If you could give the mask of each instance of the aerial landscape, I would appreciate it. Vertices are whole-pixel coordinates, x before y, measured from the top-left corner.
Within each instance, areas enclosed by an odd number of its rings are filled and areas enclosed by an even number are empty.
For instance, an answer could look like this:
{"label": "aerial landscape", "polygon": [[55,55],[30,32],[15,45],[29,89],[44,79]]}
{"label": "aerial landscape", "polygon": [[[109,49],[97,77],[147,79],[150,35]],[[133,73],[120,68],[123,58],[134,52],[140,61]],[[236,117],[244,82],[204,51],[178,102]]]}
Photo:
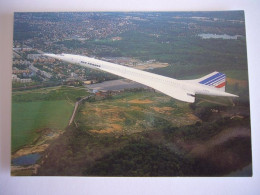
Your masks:
{"label": "aerial landscape", "polygon": [[[227,11],[225,12],[51,12],[33,13],[27,12],[14,14],[12,91],[11,175],[16,176],[229,176],[252,176],[252,160],[249,92],[244,11]],[[81,55],[179,80],[197,79],[216,71],[226,76],[224,91],[239,97],[229,97],[209,96],[201,94],[190,94],[195,98],[193,103],[184,102],[160,92],[160,90],[107,72],[83,67],[44,55],[44,53]]]}

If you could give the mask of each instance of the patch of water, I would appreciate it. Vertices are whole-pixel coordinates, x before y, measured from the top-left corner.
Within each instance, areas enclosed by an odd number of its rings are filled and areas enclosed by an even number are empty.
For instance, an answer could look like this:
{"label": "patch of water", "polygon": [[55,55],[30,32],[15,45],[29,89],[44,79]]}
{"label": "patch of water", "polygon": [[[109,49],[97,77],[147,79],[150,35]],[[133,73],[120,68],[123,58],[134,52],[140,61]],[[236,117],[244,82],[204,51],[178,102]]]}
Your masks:
{"label": "patch of water", "polygon": [[239,37],[243,37],[240,35],[235,35],[233,36],[225,34],[217,35],[219,34],[206,34],[202,33],[204,34],[199,34],[197,35],[203,39],[233,39],[237,40],[238,38]]}
{"label": "patch of water", "polygon": [[34,164],[38,161],[36,160],[39,160],[41,156],[39,153],[33,153],[35,154],[30,154],[18,157],[13,159],[11,163],[13,164],[11,165],[20,166],[32,165]]}

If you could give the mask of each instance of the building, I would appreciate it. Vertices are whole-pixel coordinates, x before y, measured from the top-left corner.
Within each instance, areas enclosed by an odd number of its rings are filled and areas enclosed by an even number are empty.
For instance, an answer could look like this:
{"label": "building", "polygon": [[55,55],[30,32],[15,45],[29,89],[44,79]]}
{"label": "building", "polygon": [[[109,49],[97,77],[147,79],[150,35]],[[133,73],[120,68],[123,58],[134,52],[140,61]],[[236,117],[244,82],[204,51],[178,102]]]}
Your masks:
{"label": "building", "polygon": [[37,68],[32,65],[29,66],[29,70],[31,70],[33,72],[45,77],[46,78],[51,78],[52,76],[52,74],[46,72]]}
{"label": "building", "polygon": [[12,74],[12,81],[15,82],[24,83],[28,83],[32,82],[31,78],[23,79],[18,78],[17,75]]}
{"label": "building", "polygon": [[20,74],[25,73],[29,74],[30,71],[29,70],[25,70],[13,69],[12,72],[14,74]]}

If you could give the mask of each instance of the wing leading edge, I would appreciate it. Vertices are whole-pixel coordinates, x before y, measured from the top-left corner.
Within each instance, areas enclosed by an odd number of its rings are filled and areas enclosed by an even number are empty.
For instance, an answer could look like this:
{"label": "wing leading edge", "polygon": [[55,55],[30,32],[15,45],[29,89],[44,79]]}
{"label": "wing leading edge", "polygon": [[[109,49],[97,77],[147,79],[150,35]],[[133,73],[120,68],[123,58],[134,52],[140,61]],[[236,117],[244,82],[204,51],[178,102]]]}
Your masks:
{"label": "wing leading edge", "polygon": [[225,83],[226,77],[224,73],[214,72],[199,79],[191,80],[178,80],[164,76],[140,70],[104,61],[88,57],[69,54],[62,54],[58,55],[52,54],[44,54],[44,55],[78,65],[89,68],[101,70],[124,78],[137,82],[152,88],[165,94],[173,98],[186,102],[191,103],[195,102],[195,94],[201,94],[215,96],[220,96],[239,97],[225,92]]}

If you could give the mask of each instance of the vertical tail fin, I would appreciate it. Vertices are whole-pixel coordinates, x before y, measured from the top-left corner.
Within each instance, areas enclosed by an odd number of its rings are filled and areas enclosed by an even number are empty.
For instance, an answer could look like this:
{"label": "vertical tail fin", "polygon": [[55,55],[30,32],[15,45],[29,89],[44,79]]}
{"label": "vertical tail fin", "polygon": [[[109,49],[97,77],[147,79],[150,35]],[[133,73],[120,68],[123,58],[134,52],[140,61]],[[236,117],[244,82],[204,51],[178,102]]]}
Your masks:
{"label": "vertical tail fin", "polygon": [[214,72],[201,78],[196,80],[198,82],[201,84],[202,84],[214,87],[222,91],[225,91],[226,79],[226,75],[222,73],[218,72]]}

